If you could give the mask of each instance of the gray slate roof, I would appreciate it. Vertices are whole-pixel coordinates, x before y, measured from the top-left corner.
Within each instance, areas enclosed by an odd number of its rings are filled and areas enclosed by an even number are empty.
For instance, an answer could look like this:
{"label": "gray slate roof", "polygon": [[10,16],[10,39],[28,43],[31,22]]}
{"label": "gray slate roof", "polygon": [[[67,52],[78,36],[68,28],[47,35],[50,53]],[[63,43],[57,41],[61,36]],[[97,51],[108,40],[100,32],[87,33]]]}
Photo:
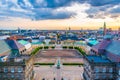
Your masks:
{"label": "gray slate roof", "polygon": [[120,55],[120,41],[118,40],[112,40],[108,47],[106,49],[108,52],[113,53],[117,55]]}
{"label": "gray slate roof", "polygon": [[24,48],[24,46],[16,41],[17,40],[5,40],[6,43],[13,49],[19,49]]}
{"label": "gray slate roof", "polygon": [[0,40],[0,54],[10,51],[11,49],[7,43],[3,40]]}

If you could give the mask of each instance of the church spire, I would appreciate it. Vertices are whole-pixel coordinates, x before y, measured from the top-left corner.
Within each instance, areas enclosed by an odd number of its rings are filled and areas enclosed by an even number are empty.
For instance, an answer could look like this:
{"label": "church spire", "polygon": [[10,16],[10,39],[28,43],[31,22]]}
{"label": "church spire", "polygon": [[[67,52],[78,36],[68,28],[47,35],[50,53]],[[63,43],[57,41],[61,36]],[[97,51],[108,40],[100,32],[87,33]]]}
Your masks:
{"label": "church spire", "polygon": [[103,30],[104,29],[103,35],[106,35],[106,22],[104,22]]}

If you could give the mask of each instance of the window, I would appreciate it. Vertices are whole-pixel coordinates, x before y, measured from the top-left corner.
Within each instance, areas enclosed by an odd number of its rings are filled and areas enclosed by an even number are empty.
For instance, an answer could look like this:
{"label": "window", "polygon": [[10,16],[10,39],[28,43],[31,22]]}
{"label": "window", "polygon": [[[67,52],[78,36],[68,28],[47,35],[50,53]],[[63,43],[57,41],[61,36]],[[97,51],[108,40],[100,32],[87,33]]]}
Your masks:
{"label": "window", "polygon": [[95,67],[94,70],[95,72],[99,72],[99,68],[97,67]]}
{"label": "window", "polygon": [[4,79],[5,78],[8,76],[4,75]]}
{"label": "window", "polygon": [[4,68],[4,71],[5,73],[8,72],[8,68]]}
{"label": "window", "polygon": [[105,77],[107,76],[103,75],[103,79],[107,78]]}
{"label": "window", "polygon": [[99,79],[99,75],[97,73],[95,76],[95,79]]}
{"label": "window", "polygon": [[88,67],[89,71],[91,67],[89,65]]}
{"label": "window", "polygon": [[103,72],[106,72],[106,68],[103,68]]}
{"label": "window", "polygon": [[24,70],[22,68],[18,68],[18,72],[22,72]]}
{"label": "window", "polygon": [[21,76],[19,75],[15,76],[18,78]]}
{"label": "window", "polygon": [[11,75],[11,78],[14,78],[14,75]]}
{"label": "window", "polygon": [[111,78],[113,78],[113,75],[108,76]]}
{"label": "window", "polygon": [[109,68],[109,72],[112,73],[113,72],[113,68]]}
{"label": "window", "polygon": [[14,68],[11,68],[11,72],[14,73],[15,72]]}
{"label": "window", "polygon": [[119,76],[117,80],[120,80],[120,78]]}
{"label": "window", "polygon": [[120,68],[118,74],[120,75]]}

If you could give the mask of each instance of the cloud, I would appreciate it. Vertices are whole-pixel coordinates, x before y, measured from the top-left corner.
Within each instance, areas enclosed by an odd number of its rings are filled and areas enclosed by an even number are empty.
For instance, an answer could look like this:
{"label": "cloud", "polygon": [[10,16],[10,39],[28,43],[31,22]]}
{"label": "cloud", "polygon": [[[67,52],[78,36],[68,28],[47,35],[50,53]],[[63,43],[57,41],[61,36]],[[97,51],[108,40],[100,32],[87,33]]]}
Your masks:
{"label": "cloud", "polygon": [[120,15],[118,15],[120,12],[120,5],[119,7],[120,4],[120,3],[115,5],[111,4],[109,4],[102,6],[92,6],[91,4],[90,9],[86,10],[87,15],[88,13],[88,18],[92,18],[97,19],[102,18],[100,19],[105,19],[107,17],[114,18],[116,18],[112,16],[114,16],[119,17]]}
{"label": "cloud", "polygon": [[112,13],[119,14],[120,12],[120,5],[119,7],[120,3],[119,5],[117,5],[112,8],[111,7],[110,13]]}
{"label": "cloud", "polygon": [[68,11],[61,11],[63,10],[58,11],[57,9],[47,8],[48,9],[44,8],[39,8],[41,9],[34,9],[33,12],[35,12],[35,15],[33,16],[33,20],[39,20],[52,19],[63,19],[68,18],[73,15],[76,15],[72,12]]}
{"label": "cloud", "polygon": [[0,3],[0,16],[17,17],[28,18],[33,20],[37,20],[54,19],[64,19],[73,17],[78,18],[106,18],[107,15],[111,17],[116,16],[116,13],[120,13],[120,7],[113,8],[116,6],[120,5],[120,0],[101,0],[103,1],[95,0],[51,0],[53,1],[49,0],[1,0]]}
{"label": "cloud", "polygon": [[102,1],[98,0],[89,0],[88,2],[93,6],[100,6],[109,5],[110,4],[115,5],[120,3],[120,0],[100,0]]}

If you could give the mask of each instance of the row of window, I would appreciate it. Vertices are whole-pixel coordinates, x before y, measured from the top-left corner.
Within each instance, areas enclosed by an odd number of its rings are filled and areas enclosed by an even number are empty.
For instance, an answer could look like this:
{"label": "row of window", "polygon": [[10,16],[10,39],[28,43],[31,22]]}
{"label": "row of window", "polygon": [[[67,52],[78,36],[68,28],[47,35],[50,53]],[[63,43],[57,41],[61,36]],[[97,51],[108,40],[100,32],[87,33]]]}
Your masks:
{"label": "row of window", "polygon": [[107,69],[108,69],[108,72],[112,73],[113,72],[113,68],[109,68],[105,68],[105,67],[101,69],[97,67],[95,67],[94,70],[94,72],[107,72]]}
{"label": "row of window", "polygon": [[95,79],[100,79],[98,78],[106,79],[107,78],[108,80],[108,76],[110,80],[111,79],[113,78],[113,75],[108,75],[110,76],[104,75],[101,76],[96,74],[95,77]]}
{"label": "row of window", "polygon": [[20,52],[21,54],[25,52],[26,50],[27,49],[24,50]]}
{"label": "row of window", "polygon": [[9,76],[7,75],[0,75],[0,77],[9,78],[7,77],[16,78],[14,77],[18,78],[22,76],[19,74],[20,75],[15,75],[14,74],[10,75]]}
{"label": "row of window", "polygon": [[11,69],[5,68],[3,68],[4,72],[7,73],[9,71],[12,73],[16,72],[14,71],[18,72],[22,72],[23,70],[23,68],[17,68],[17,70],[14,68],[9,68]]}

